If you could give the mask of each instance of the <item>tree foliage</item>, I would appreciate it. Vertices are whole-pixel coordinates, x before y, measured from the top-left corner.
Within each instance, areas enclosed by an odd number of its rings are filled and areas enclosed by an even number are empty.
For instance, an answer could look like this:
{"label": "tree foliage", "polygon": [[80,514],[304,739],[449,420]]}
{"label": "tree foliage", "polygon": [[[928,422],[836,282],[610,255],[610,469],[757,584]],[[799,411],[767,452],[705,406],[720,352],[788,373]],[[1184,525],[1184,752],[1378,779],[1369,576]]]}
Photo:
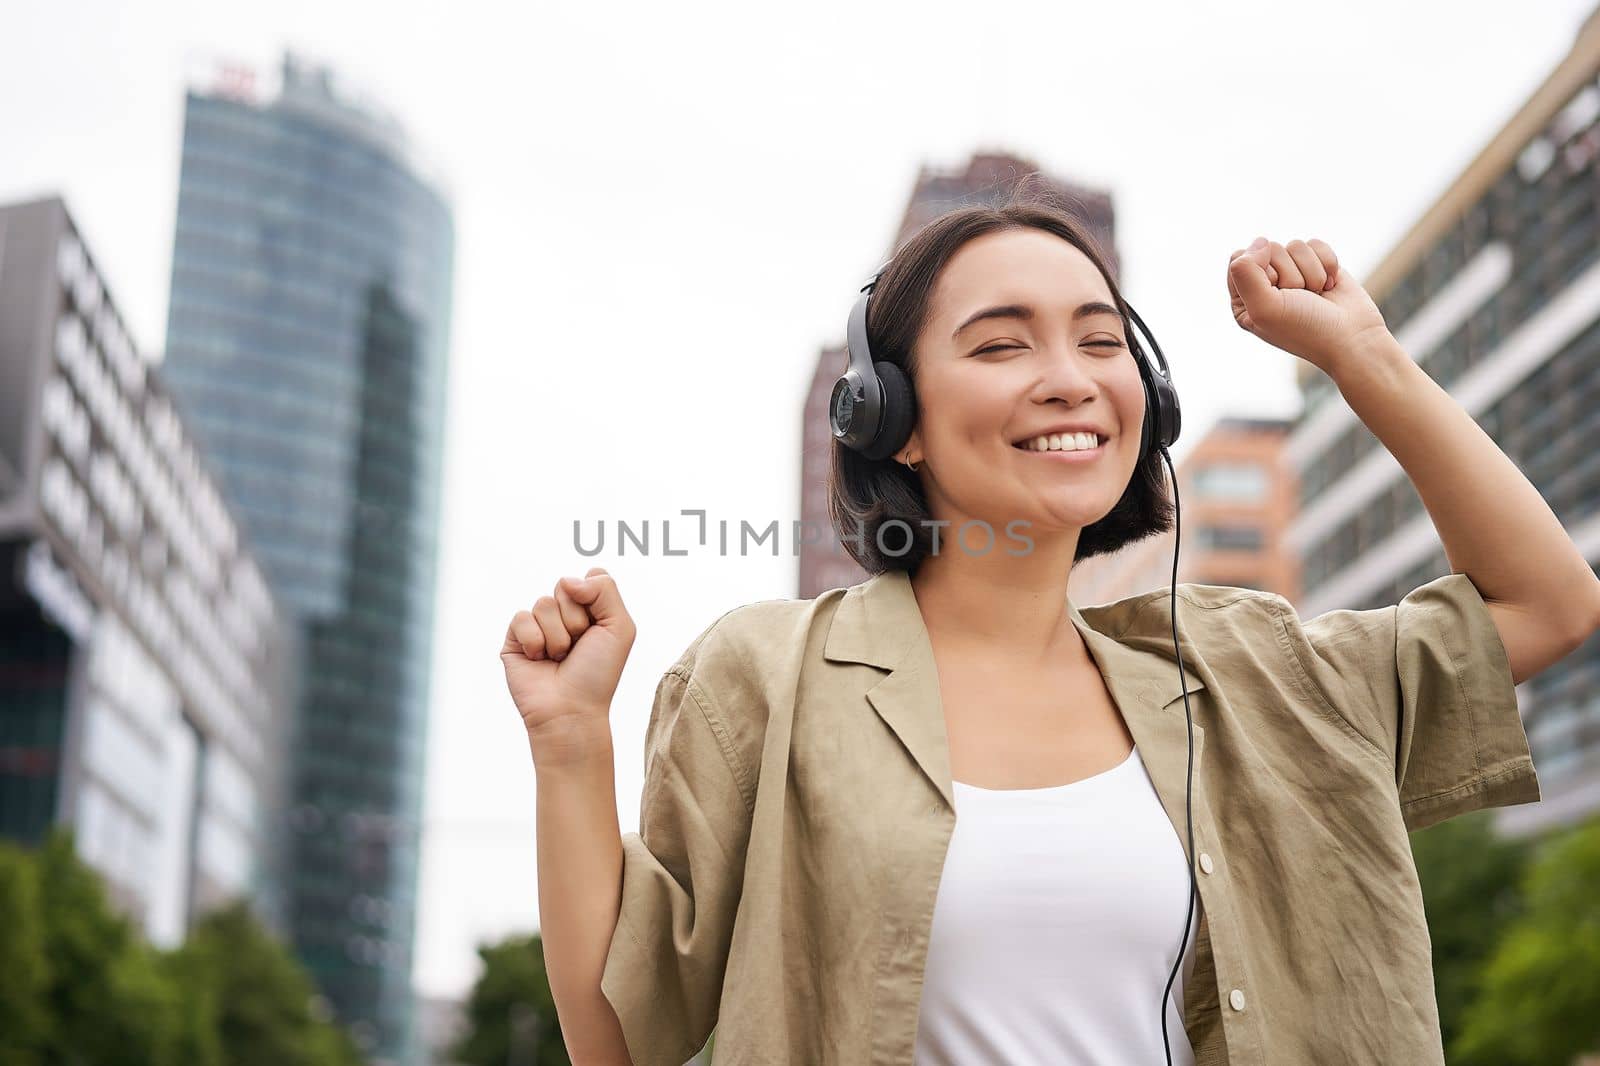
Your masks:
{"label": "tree foliage", "polygon": [[48,1045],[50,1016],[47,1005],[50,972],[37,919],[40,910],[37,871],[30,855],[10,845],[0,844],[0,976],[0,1062],[29,1066],[43,1061],[39,1052]]}
{"label": "tree foliage", "polygon": [[1524,910],[1506,929],[1487,964],[1461,1034],[1452,1046],[1450,1061],[1465,1066],[1564,1066],[1584,1054],[1600,1051],[1600,823],[1600,819],[1554,836],[1542,845],[1524,880]]}
{"label": "tree foliage", "polygon": [[304,1063],[308,1066],[357,1066],[359,1060],[348,1040],[340,1039],[341,1032],[317,1017],[312,1006],[317,995],[308,974],[258,923],[245,903],[238,902],[209,914],[197,924],[180,950],[180,967],[191,986],[208,990],[214,1028],[224,1049],[225,1066],[275,1066]]}
{"label": "tree foliage", "polygon": [[1478,993],[1482,971],[1508,924],[1521,912],[1520,882],[1527,864],[1528,843],[1504,837],[1494,832],[1490,814],[1483,812],[1451,819],[1412,835],[1412,845],[1421,884],[1432,946],[1434,975],[1444,1047],[1450,1047]]}
{"label": "tree foliage", "polygon": [[37,920],[50,970],[45,1003],[51,1021],[44,1059],[67,1066],[112,1066],[174,1062],[178,989],[163,980],[156,953],[139,938],[127,920],[111,905],[100,877],[77,857],[69,835],[58,833],[48,838],[35,857],[39,889]]}
{"label": "tree foliage", "polygon": [[478,953],[484,966],[465,1007],[466,1030],[453,1051],[454,1060],[467,1066],[558,1066],[569,1063],[546,973],[540,935],[536,933],[508,938],[497,944],[480,946]]}
{"label": "tree foliage", "polygon": [[69,834],[57,831],[35,852],[0,844],[0,1063],[28,1066],[359,1066],[360,1059],[344,1031],[316,1016],[309,977],[240,902],[202,918],[179,949],[167,953],[151,947],[109,898],[100,876],[77,857]]}

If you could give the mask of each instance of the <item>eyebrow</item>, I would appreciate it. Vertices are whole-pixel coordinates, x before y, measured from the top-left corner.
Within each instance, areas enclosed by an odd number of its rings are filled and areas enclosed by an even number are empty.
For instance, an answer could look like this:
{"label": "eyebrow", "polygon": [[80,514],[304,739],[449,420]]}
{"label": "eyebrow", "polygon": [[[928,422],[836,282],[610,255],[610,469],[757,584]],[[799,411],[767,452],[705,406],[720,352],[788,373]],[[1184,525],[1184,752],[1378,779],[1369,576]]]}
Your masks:
{"label": "eyebrow", "polygon": [[[1030,322],[1034,316],[1034,310],[1027,305],[1011,304],[990,307],[979,311],[962,323],[951,335],[953,340],[963,331],[978,321],[996,318],[1015,318]],[[1092,316],[1110,314],[1121,318],[1121,313],[1114,307],[1101,301],[1091,301],[1081,305],[1074,310],[1071,318],[1075,321]]]}

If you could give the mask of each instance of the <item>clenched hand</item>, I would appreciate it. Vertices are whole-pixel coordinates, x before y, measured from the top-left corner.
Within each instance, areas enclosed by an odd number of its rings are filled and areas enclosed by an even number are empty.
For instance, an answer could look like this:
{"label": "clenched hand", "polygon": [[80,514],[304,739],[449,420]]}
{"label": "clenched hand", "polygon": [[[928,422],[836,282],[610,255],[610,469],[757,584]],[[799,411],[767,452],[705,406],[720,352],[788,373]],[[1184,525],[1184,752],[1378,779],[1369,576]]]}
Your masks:
{"label": "clenched hand", "polygon": [[623,603],[614,579],[601,567],[591,568],[584,578],[562,577],[551,595],[539,597],[531,609],[518,611],[509,625],[501,653],[507,684],[539,759],[541,739],[557,737],[569,738],[589,727],[608,731],[610,705],[636,635],[635,625]]}

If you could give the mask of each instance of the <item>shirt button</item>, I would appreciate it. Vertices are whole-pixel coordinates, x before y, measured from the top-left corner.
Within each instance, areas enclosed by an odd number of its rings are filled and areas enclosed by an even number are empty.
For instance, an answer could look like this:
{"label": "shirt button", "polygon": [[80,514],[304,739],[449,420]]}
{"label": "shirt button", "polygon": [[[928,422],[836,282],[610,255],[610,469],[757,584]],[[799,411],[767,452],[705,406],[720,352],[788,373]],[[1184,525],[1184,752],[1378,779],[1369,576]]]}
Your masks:
{"label": "shirt button", "polygon": [[1212,873],[1214,868],[1214,863],[1208,852],[1201,852],[1198,858],[1199,866],[1203,873],[1208,874]]}
{"label": "shirt button", "polygon": [[1243,1011],[1245,1008],[1245,997],[1241,990],[1236,988],[1231,991],[1229,995],[1229,1002],[1231,1007],[1236,1011]]}

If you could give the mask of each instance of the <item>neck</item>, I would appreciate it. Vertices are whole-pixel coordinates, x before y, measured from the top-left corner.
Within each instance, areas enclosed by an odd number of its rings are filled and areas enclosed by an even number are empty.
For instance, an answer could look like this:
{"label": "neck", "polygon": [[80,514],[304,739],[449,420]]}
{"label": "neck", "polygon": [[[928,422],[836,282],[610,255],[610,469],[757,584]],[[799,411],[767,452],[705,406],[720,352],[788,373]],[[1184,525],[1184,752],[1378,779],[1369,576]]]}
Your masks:
{"label": "neck", "polygon": [[1019,550],[1018,543],[1000,537],[986,554],[975,554],[942,540],[939,553],[924,558],[911,578],[911,585],[930,636],[949,646],[974,648],[992,657],[1002,657],[1023,664],[1059,664],[1064,644],[1073,656],[1083,651],[1081,637],[1073,626],[1069,611],[1068,586],[1079,534],[1075,531],[1047,536],[1031,533],[1033,547],[1022,555],[1009,555],[1006,549]]}

